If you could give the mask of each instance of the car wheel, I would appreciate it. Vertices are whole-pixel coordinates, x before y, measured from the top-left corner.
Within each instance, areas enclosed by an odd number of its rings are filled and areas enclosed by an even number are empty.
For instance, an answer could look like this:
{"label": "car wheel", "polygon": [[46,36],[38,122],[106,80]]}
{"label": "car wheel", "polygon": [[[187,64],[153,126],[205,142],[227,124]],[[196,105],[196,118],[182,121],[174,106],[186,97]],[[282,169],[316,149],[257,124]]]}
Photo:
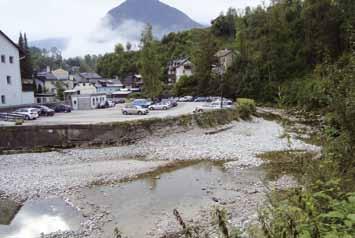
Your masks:
{"label": "car wheel", "polygon": [[25,118],[25,120],[30,120],[30,117],[26,115]]}
{"label": "car wheel", "polygon": [[163,110],[167,110],[168,108],[167,107],[163,107]]}
{"label": "car wheel", "polygon": [[123,111],[124,116],[125,115],[128,115],[128,112],[127,111]]}
{"label": "car wheel", "polygon": [[151,110],[151,111],[155,109],[152,107],[150,107],[149,110]]}
{"label": "car wheel", "polygon": [[140,111],[138,111],[138,115],[141,115],[144,114]]}
{"label": "car wheel", "polygon": [[201,109],[199,109],[198,112],[201,113],[204,111]]}

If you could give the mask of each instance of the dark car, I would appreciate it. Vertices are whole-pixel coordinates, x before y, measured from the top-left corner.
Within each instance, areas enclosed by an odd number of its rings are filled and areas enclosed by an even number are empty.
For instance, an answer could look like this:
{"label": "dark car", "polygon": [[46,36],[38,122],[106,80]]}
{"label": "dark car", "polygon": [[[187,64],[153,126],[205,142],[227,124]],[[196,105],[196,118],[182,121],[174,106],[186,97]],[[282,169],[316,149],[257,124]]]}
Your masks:
{"label": "dark car", "polygon": [[39,109],[39,115],[42,116],[53,116],[55,115],[55,111],[52,109],[46,106],[42,105],[36,105],[32,107],[38,109]]}
{"label": "dark car", "polygon": [[53,109],[55,112],[63,112],[68,113],[72,111],[72,109],[69,105],[61,104],[57,104],[59,105],[55,105]]}
{"label": "dark car", "polygon": [[169,103],[173,106],[171,107],[177,107],[178,105],[177,101],[173,99],[163,99],[162,98],[161,103]]}

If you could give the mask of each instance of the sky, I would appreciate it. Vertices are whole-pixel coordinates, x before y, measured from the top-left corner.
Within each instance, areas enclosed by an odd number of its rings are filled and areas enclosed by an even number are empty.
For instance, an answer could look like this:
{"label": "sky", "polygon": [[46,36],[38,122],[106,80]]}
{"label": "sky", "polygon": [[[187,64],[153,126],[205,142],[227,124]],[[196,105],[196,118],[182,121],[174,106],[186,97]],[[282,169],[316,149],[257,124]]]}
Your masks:
{"label": "sky", "polygon": [[[84,39],[79,39],[79,37],[92,35],[95,30],[98,26],[100,21],[106,14],[111,9],[121,4],[124,0],[0,0],[0,7],[1,11],[0,18],[0,30],[4,31],[6,34],[16,41],[20,32],[26,32],[30,40],[38,40],[46,38],[63,37],[72,37],[76,39],[77,43],[83,43]],[[233,7],[237,9],[243,9],[247,6],[255,6],[262,4],[262,0],[160,0],[163,2],[184,12],[197,22],[207,25],[213,19],[219,15],[222,11],[226,11],[229,7]],[[68,52],[68,55],[77,54],[82,54],[85,52]],[[119,39],[119,41],[124,41],[124,39]]]}

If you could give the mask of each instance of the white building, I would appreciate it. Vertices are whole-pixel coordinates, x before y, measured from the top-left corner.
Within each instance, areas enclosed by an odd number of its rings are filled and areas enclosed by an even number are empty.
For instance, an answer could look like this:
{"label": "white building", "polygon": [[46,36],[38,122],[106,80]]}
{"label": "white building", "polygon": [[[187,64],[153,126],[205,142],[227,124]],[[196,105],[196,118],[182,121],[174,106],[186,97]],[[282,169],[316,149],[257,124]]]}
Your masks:
{"label": "white building", "polygon": [[172,84],[177,83],[180,79],[181,77],[185,76],[189,77],[193,75],[193,65],[191,61],[187,58],[185,58],[183,59],[175,60],[169,63],[168,70],[168,83]]}
{"label": "white building", "polygon": [[24,104],[29,104],[34,103],[34,92],[23,92],[22,87],[22,82],[20,68],[20,51],[17,45],[7,36],[0,30],[0,107],[12,106]]}

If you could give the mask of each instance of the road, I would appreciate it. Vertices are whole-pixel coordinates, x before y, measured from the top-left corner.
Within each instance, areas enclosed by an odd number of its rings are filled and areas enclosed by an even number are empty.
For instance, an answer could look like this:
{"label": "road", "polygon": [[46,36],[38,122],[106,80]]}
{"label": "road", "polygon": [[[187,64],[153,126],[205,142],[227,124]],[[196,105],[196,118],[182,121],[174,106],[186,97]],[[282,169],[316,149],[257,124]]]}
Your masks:
{"label": "road", "polygon": [[152,111],[147,115],[123,115],[121,110],[124,105],[120,104],[113,108],[105,109],[101,109],[82,111],[74,111],[70,113],[58,113],[53,117],[41,117],[36,120],[32,121],[26,121],[24,125],[56,125],[79,124],[91,124],[104,123],[135,120],[141,119],[158,118],[172,117],[181,115],[186,114],[191,114],[197,105],[201,105],[201,103],[179,103],[178,107],[176,107],[166,111]]}

